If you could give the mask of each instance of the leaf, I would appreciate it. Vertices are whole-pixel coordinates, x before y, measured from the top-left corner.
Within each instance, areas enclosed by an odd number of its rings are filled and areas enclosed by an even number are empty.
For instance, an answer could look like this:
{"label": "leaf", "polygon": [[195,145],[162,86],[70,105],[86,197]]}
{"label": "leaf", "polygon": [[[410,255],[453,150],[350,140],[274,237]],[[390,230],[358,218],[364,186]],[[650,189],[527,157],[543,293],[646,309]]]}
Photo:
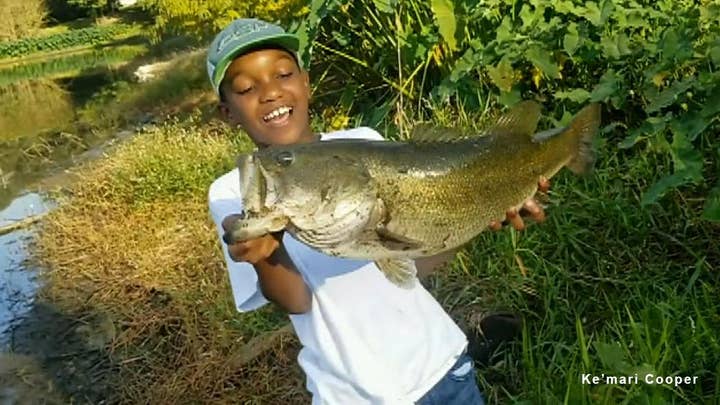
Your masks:
{"label": "leaf", "polygon": [[563,48],[568,54],[572,56],[577,48],[579,44],[580,40],[578,33],[576,24],[572,23],[567,28],[567,32],[563,39]]}
{"label": "leaf", "polygon": [[506,92],[501,92],[499,99],[499,102],[503,105],[507,107],[512,106],[518,103],[521,99],[521,95],[519,89],[515,88],[510,91]]}
{"label": "leaf", "polygon": [[701,154],[685,136],[679,133],[674,133],[673,137],[673,141],[670,149],[674,164],[674,169],[675,173],[683,173],[691,180],[695,182],[701,181],[703,178],[702,170],[703,166],[703,159]]}
{"label": "leaf", "polygon": [[533,63],[538,68],[547,76],[556,79],[560,78],[559,70],[555,62],[550,57],[551,53],[538,45],[533,45],[526,51],[525,55],[529,61]]}
{"label": "leaf", "polygon": [[452,0],[431,0],[431,8],[437,22],[440,34],[448,45],[452,51],[457,49],[457,43],[455,37],[457,23],[454,11],[454,4]]}
{"label": "leaf", "polygon": [[632,147],[636,144],[642,139],[644,138],[642,132],[638,131],[633,131],[624,139],[618,144],[618,148],[623,149],[628,149]]}
{"label": "leaf", "polygon": [[499,43],[511,41],[515,38],[515,36],[512,25],[511,19],[507,16],[505,16],[496,31],[496,38]]}
{"label": "leaf", "polygon": [[711,122],[707,120],[698,112],[692,112],[680,116],[670,122],[670,127],[672,131],[685,137],[691,142],[701,133],[705,130],[710,123]]}
{"label": "leaf", "polygon": [[720,45],[710,48],[709,53],[710,58],[713,63],[716,67],[720,67]]}
{"label": "leaf", "polygon": [[684,136],[675,134],[670,149],[674,165],[674,173],[659,180],[644,193],[641,204],[646,205],[654,203],[670,190],[691,183],[696,184],[703,179],[702,173],[703,161],[702,156]]}
{"label": "leaf", "polygon": [[668,28],[664,33],[662,40],[660,42],[660,48],[664,61],[683,61],[691,57],[692,57],[693,49],[692,44],[687,36],[678,33],[675,28]]}
{"label": "leaf", "polygon": [[621,78],[610,68],[600,79],[599,83],[594,88],[591,94],[590,102],[594,102],[605,101],[619,90],[620,86],[619,79]]}
{"label": "leaf", "polygon": [[493,82],[501,91],[508,92],[511,90],[515,80],[515,71],[505,57],[494,67],[489,67],[487,68],[489,76]]}
{"label": "leaf", "polygon": [[626,374],[628,371],[629,365],[626,360],[626,355],[622,348],[617,344],[613,344],[601,342],[595,342],[594,344],[598,357],[608,371],[620,374]]}
{"label": "leaf", "polygon": [[557,12],[563,14],[577,14],[578,12],[575,5],[570,1],[557,0],[551,3]]}
{"label": "leaf", "polygon": [[715,86],[714,88],[710,89],[708,94],[710,94],[705,101],[705,105],[703,107],[701,111],[701,115],[705,118],[711,118],[720,111],[720,86]]}
{"label": "leaf", "polygon": [[603,23],[602,15],[597,3],[593,2],[585,2],[586,7],[580,11],[580,15],[585,18],[589,21],[594,25],[600,27]]}
{"label": "leaf", "polygon": [[684,173],[674,173],[674,174],[663,177],[649,188],[643,195],[641,202],[642,207],[655,203],[661,198],[670,190],[691,182]]}
{"label": "leaf", "polygon": [[600,18],[601,24],[605,24],[608,20],[611,15],[612,15],[615,8],[615,2],[612,0],[604,0],[601,5]]}
{"label": "leaf", "polygon": [[702,218],[707,220],[716,222],[720,222],[720,181],[710,192],[705,201]]}
{"label": "leaf", "polygon": [[665,117],[650,117],[644,121],[642,125],[632,130],[624,140],[619,143],[618,148],[625,149],[632,147],[639,141],[647,137],[647,135],[655,135],[666,129],[668,119]]}
{"label": "leaf", "polygon": [[600,42],[602,49],[603,54],[606,58],[611,59],[618,59],[620,56],[620,52],[617,46],[616,42],[613,38],[609,36],[603,35]]}
{"label": "leaf", "polygon": [[520,12],[520,17],[523,23],[521,28],[527,29],[531,27],[537,18],[538,14],[532,10],[530,4],[524,4]]}
{"label": "leaf", "polygon": [[659,92],[654,87],[645,92],[645,95],[648,99],[648,104],[645,108],[646,113],[653,113],[672,104],[676,100],[678,95],[686,91],[693,86],[694,81],[691,77],[682,81],[677,81],[669,87],[661,92]]}
{"label": "leaf", "polygon": [[620,57],[631,53],[629,46],[629,40],[627,36],[623,33],[619,33],[611,36],[603,36],[601,39],[601,46],[604,54],[607,58],[614,59],[619,59]]}
{"label": "leaf", "polygon": [[590,94],[587,90],[578,88],[567,91],[559,91],[555,93],[554,97],[558,99],[568,99],[572,101],[577,103],[581,103],[585,101],[590,98]]}
{"label": "leaf", "polygon": [[388,14],[392,14],[394,11],[397,5],[397,0],[373,0],[373,2],[375,6],[380,12]]}

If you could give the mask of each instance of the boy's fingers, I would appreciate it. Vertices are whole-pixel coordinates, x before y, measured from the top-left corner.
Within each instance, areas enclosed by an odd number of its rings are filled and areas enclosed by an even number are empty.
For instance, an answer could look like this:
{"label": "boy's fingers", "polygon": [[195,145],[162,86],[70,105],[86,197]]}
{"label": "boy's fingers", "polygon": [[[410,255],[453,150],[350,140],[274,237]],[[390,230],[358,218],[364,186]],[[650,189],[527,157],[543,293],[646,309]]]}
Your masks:
{"label": "boy's fingers", "polygon": [[508,210],[506,214],[507,218],[514,228],[519,231],[524,229],[525,225],[523,221],[521,216],[519,214],[517,209],[510,209],[512,210]]}
{"label": "boy's fingers", "polygon": [[550,181],[544,176],[540,176],[540,178],[538,184],[539,191],[544,193],[548,191],[549,191],[550,185]]}
{"label": "boy's fingers", "polygon": [[521,215],[524,214],[531,217],[534,221],[539,222],[543,222],[545,219],[545,214],[543,209],[535,200],[531,199],[531,200],[526,201],[521,212]]}
{"label": "boy's fingers", "polygon": [[242,242],[228,245],[228,251],[231,258],[235,261],[245,261],[244,257],[248,252],[248,248],[246,244]]}
{"label": "boy's fingers", "polygon": [[493,221],[489,224],[489,228],[494,231],[497,231],[501,229],[502,228],[502,224],[498,221]]}

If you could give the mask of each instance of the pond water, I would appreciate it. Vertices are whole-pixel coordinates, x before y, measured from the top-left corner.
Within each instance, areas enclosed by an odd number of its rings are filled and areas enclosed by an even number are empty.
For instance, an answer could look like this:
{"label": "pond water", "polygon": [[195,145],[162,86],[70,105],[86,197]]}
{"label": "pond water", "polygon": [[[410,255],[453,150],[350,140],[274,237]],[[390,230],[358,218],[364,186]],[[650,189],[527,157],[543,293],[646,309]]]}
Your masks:
{"label": "pond water", "polygon": [[[5,349],[10,343],[10,331],[13,325],[20,320],[31,309],[35,293],[39,285],[37,279],[38,271],[24,262],[27,256],[27,243],[32,234],[26,229],[21,229],[16,231],[0,236],[0,348]],[[38,193],[27,193],[12,200],[11,204],[0,212],[0,227],[11,224],[19,219],[44,213],[50,208],[50,204]]]}
{"label": "pond water", "polygon": [[[118,80],[129,80],[131,72],[122,66],[147,49],[140,47],[121,47],[113,49],[95,50],[76,55],[63,56],[16,65],[0,64],[0,229],[17,221],[46,212],[53,204],[47,197],[43,181],[49,178],[57,178],[59,173],[76,163],[77,157],[109,140],[78,126],[78,112],[93,96]],[[38,286],[38,270],[27,263],[28,245],[32,235],[32,226],[0,235],[0,351],[7,350],[11,342],[13,328],[31,308]]]}

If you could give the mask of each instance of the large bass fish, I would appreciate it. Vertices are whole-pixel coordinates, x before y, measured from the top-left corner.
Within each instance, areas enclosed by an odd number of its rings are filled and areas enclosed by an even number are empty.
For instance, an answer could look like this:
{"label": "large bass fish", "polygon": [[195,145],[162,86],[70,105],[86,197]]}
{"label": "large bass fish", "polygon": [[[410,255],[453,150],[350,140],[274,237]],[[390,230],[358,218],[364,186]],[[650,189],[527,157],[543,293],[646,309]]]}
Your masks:
{"label": "large bass fish", "polygon": [[284,146],[273,146],[239,157],[244,209],[243,218],[237,221],[224,237],[227,242],[241,241],[284,229],[306,244],[330,255],[359,259],[373,259],[391,282],[408,288],[416,281],[413,259],[437,254],[463,245],[488,227],[491,221],[503,219],[508,208],[519,207],[536,193],[541,174],[549,179],[565,166],[575,173],[586,173],[593,165],[592,137],[598,132],[600,121],[600,106],[594,103],[581,110],[566,127],[535,133],[541,109],[538,103],[526,101],[515,106],[480,136],[443,140],[443,130],[437,130],[434,139],[426,137],[404,142],[358,140],[336,140]]}

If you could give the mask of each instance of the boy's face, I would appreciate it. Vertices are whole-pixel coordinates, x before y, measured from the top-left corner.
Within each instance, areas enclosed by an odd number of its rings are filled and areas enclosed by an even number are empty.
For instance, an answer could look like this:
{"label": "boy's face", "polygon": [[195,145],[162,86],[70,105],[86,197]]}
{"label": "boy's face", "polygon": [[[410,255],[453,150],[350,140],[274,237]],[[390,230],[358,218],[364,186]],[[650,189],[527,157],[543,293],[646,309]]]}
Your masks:
{"label": "boy's face", "polygon": [[315,140],[309,125],[309,105],[310,93],[309,78],[306,71],[301,70],[288,52],[276,49],[262,49],[245,54],[237,58],[229,65],[220,89],[225,98],[220,104],[220,109],[226,120],[233,125],[238,125],[245,129],[258,146],[281,145],[308,142]]}

